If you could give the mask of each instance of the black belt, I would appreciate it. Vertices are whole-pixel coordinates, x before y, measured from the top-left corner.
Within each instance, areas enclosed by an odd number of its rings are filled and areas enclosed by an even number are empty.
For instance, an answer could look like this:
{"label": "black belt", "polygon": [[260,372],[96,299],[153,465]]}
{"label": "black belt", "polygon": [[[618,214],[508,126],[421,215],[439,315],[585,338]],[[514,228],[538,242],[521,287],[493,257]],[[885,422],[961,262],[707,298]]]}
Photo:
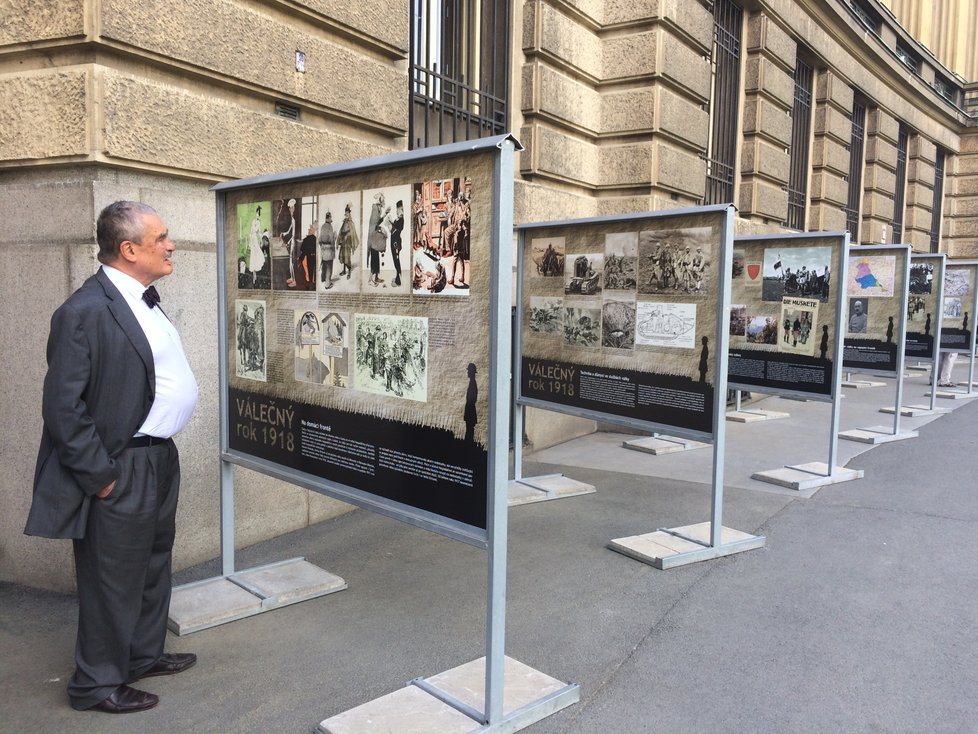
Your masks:
{"label": "black belt", "polygon": [[132,438],[126,445],[126,449],[149,447],[156,445],[160,445],[170,441],[170,438],[163,438],[145,435]]}

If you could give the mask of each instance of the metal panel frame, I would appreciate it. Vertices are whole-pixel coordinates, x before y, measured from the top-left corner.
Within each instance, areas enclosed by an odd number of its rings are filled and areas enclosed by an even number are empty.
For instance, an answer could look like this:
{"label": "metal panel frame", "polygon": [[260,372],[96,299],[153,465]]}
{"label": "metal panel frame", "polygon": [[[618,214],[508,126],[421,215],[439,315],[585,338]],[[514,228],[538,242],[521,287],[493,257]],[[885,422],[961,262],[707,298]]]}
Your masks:
{"label": "metal panel frame", "polygon": [[[832,383],[832,388],[828,396],[808,392],[774,388],[761,388],[756,385],[738,383],[732,380],[728,381],[728,387],[738,390],[759,392],[786,397],[803,398],[814,401],[833,402],[841,392],[842,350],[844,339],[843,323],[845,288],[836,287],[836,322],[835,327],[837,335],[833,360],[836,369]],[[840,261],[836,263],[835,273],[844,273],[847,265],[849,248],[849,232],[807,232],[788,234],[758,235],[739,237],[734,238],[734,247],[740,242],[754,242],[770,240],[816,239],[820,238],[829,239],[844,238],[843,246],[840,250]]]}
{"label": "metal panel frame", "polygon": [[[526,233],[536,230],[566,226],[583,226],[706,215],[725,211],[728,215],[720,229],[721,244],[730,240],[727,247],[721,249],[725,272],[729,272],[732,260],[733,208],[731,204],[716,204],[700,207],[690,207],[661,211],[531,223],[517,226],[517,262],[516,319],[517,327],[514,334],[513,395],[514,415],[520,413],[519,407],[531,407],[619,425],[634,429],[668,433],[679,437],[708,441],[713,440],[718,426],[725,422],[714,417],[713,431],[702,431],[596,411],[553,403],[536,398],[527,398],[522,395],[522,337],[524,285],[522,275],[525,264],[524,250]],[[720,328],[714,344],[726,354],[727,333],[720,335],[719,331],[728,331]],[[729,303],[718,299],[718,315],[729,314]],[[717,383],[721,372],[718,363],[714,387],[715,395],[719,396]],[[719,279],[719,297],[724,291],[724,278]],[[522,436],[522,414],[519,421],[517,437]],[[723,361],[722,378],[726,383],[726,360]],[[514,440],[514,446],[521,444],[521,440]]]}
{"label": "metal panel frame", "polygon": [[[965,353],[969,355],[969,372],[967,393],[971,394],[974,390],[974,376],[976,359],[975,357],[976,341],[978,341],[978,325],[975,320],[978,309],[978,260],[955,261],[948,259],[945,263],[945,273],[948,268],[954,267],[969,266],[974,267],[974,276],[972,280],[972,289],[973,293],[971,303],[972,328],[971,328],[969,344],[967,349],[958,349],[940,348],[940,353]],[[940,306],[943,315],[943,293],[943,291]],[[938,371],[939,365],[935,365],[934,373]]]}
{"label": "metal panel frame", "polygon": [[[524,407],[535,407],[643,430],[666,431],[670,435],[706,440],[713,443],[710,546],[698,552],[695,561],[721,556],[712,549],[721,547],[726,412],[727,372],[729,340],[730,278],[734,245],[734,207],[726,203],[706,206],[614,216],[607,216],[569,220],[558,220],[520,225],[517,229],[517,266],[516,321],[513,375],[514,458],[516,478],[521,477],[523,414]],[[701,216],[723,213],[719,236],[720,242],[719,263],[715,270],[718,283],[716,320],[714,338],[714,397],[712,413],[712,431],[705,432],[567,406],[522,396],[522,336],[524,289],[525,246],[527,233],[535,230],[567,226],[580,226],[653,220],[665,220],[694,215]]]}
{"label": "metal panel frame", "polygon": [[[225,270],[226,244],[226,198],[229,191],[266,187],[286,183],[299,183],[369,171],[393,169],[461,155],[499,151],[494,164],[494,185],[507,180],[498,170],[503,164],[512,166],[505,191],[493,190],[493,226],[490,245],[494,276],[490,309],[500,298],[509,306],[512,267],[496,261],[501,252],[511,253],[511,241],[499,229],[499,218],[507,218],[511,232],[512,206],[513,153],[523,147],[511,135],[504,135],[424,150],[393,154],[357,161],[260,176],[215,185],[217,212],[218,301],[219,372],[221,520],[222,574],[234,573],[234,490],[232,464],[236,464],[335,498],[340,500],[479,547],[490,546],[488,519],[486,530],[340,484],[229,448],[229,428],[227,403],[229,366],[225,348],[228,337],[226,306],[228,287]],[[490,341],[490,374],[495,375],[505,371],[510,359],[508,348],[504,356],[494,352],[494,331]],[[492,474],[497,442],[491,440],[488,451],[487,494],[491,498],[496,490]],[[496,318],[490,328],[509,328],[509,321],[499,325]],[[490,413],[494,410],[492,401],[498,393],[490,389]]]}
{"label": "metal panel frame", "polygon": [[[906,315],[909,297],[909,278],[912,249],[910,245],[898,244],[890,244],[888,245],[878,245],[854,246],[850,248],[849,253],[850,257],[863,253],[879,252],[888,250],[893,251],[903,251],[907,253],[907,257],[900,305],[904,315],[901,328],[898,335],[898,343],[897,363],[894,370],[877,369],[866,367],[850,367],[843,365],[844,371],[850,373],[866,373],[897,377],[902,376],[903,372],[907,320]],[[894,283],[895,296],[898,284]]]}
{"label": "metal panel frame", "polygon": [[925,358],[918,357],[915,359],[931,362],[931,385],[929,409],[933,412],[936,408],[937,392],[939,377],[940,349],[941,333],[943,325],[943,307],[944,273],[948,259],[944,253],[911,253],[911,265],[916,258],[922,260],[929,259],[936,260],[939,264],[938,272],[939,277],[934,278],[937,289],[935,316],[934,321],[934,346],[932,356]]}
{"label": "metal panel frame", "polygon": [[[510,731],[531,712],[557,706],[550,696],[506,716],[503,712],[508,514],[507,496],[509,411],[511,325],[513,200],[515,153],[523,147],[508,135],[471,143],[443,146],[436,150],[379,157],[365,161],[261,177],[214,186],[217,196],[218,315],[221,454],[221,538],[223,574],[228,577],[234,569],[233,468],[235,464],[313,489],[377,512],[487,549],[487,575],[485,712],[478,712],[463,705],[458,709],[492,731]],[[283,468],[273,462],[229,450],[228,393],[226,243],[225,219],[227,191],[407,165],[472,152],[487,152],[491,148],[499,149],[492,166],[493,197],[490,247],[492,285],[490,289],[489,388],[487,495],[487,531],[341,485],[335,485],[311,474]],[[578,686],[570,685],[560,690],[558,698],[566,703],[576,699]],[[431,686],[429,692],[454,706],[455,702],[452,696]]]}
{"label": "metal panel frame", "polygon": [[[909,283],[912,249],[910,245],[887,245],[859,246],[849,248],[850,257],[857,253],[891,251],[905,252],[906,258],[900,301],[902,316],[897,342],[896,366],[894,372],[883,370],[872,370],[868,368],[848,368],[848,372],[884,374],[896,378],[896,384],[894,410],[893,435],[900,435],[901,409],[903,397],[903,381],[905,362],[905,347],[907,328],[907,310],[909,298]],[[894,282],[894,290],[898,284]]]}
{"label": "metal panel frame", "polygon": [[[843,322],[845,313],[844,303],[847,290],[839,282],[846,271],[850,246],[850,236],[848,231],[841,232],[808,232],[792,234],[761,235],[735,238],[734,247],[739,242],[753,242],[769,240],[816,239],[841,239],[841,245],[835,269],[836,277],[836,311],[833,362],[834,369],[829,396],[781,389],[765,389],[761,392],[790,397],[802,397],[813,401],[830,402],[832,406],[831,410],[828,467],[829,477],[833,474],[836,464],[841,408],[842,361],[844,342]],[[734,383],[729,383],[731,387],[741,390],[759,390],[757,386]]]}

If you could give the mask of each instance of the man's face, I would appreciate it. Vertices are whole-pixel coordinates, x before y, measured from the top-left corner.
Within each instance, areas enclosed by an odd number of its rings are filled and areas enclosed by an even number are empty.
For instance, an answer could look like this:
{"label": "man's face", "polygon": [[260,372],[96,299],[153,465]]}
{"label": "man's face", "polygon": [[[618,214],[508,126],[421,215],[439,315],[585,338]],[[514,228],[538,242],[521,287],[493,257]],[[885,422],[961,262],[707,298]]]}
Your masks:
{"label": "man's face", "polygon": [[167,226],[156,214],[146,213],[141,215],[143,228],[142,235],[138,242],[126,242],[121,245],[122,248],[131,248],[126,252],[132,254],[128,258],[133,276],[144,285],[148,285],[159,279],[173,273],[172,255],[176,246],[169,237]]}
{"label": "man's face", "polygon": [[857,301],[854,305],[854,313],[858,316],[862,314],[863,310],[863,306],[861,302]]}

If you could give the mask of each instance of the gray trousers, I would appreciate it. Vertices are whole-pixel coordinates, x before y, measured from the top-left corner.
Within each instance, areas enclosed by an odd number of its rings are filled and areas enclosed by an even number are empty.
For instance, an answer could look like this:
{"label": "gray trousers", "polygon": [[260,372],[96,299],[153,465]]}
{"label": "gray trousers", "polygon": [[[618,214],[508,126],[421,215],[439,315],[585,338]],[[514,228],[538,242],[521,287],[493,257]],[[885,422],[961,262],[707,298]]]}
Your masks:
{"label": "gray trousers", "polygon": [[79,710],[90,708],[109,696],[118,686],[132,681],[155,664],[163,654],[171,587],[171,552],[174,540],[180,474],[178,452],[172,440],[158,445],[124,450],[118,459],[120,476],[111,494],[104,499],[93,498],[84,539],[73,541],[78,591],[79,614],[76,647],[76,669],[67,686],[72,707]]}

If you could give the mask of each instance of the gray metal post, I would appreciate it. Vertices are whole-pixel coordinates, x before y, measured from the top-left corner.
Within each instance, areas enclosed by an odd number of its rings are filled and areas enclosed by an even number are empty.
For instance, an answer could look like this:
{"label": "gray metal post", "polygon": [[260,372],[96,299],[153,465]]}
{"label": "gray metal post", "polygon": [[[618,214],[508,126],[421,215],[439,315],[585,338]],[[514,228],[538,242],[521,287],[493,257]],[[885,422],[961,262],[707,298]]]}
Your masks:
{"label": "gray metal post", "polygon": [[839,260],[837,266],[836,285],[836,317],[834,361],[835,369],[833,377],[832,404],[830,432],[828,476],[832,476],[836,465],[838,446],[838,434],[840,422],[841,406],[841,371],[843,367],[844,341],[845,329],[843,320],[845,289],[842,285],[844,278],[843,274],[847,271],[850,240],[849,232],[844,234]]}
{"label": "gray metal post", "polygon": [[512,338],[513,347],[511,361],[512,369],[510,391],[512,408],[511,413],[513,419],[512,434],[513,442],[514,480],[522,480],[523,438],[525,427],[525,406],[520,405],[517,399],[521,382],[521,365],[519,361],[522,352],[521,345],[522,334],[519,328],[525,316],[523,312],[523,271],[525,267],[524,257],[525,233],[520,231],[517,237],[517,271],[516,286],[517,290],[515,310],[516,316]]}
{"label": "gray metal post", "polygon": [[896,372],[897,377],[895,403],[893,435],[899,435],[902,407],[907,325],[908,319],[907,315],[908,311],[910,273],[912,260],[912,253],[908,248],[904,271],[905,275],[902,290],[901,304],[903,315],[897,341],[898,347],[897,351]]}
{"label": "gray metal post", "polygon": [[501,152],[493,166],[494,190],[497,196],[492,237],[492,271],[496,280],[490,312],[490,402],[488,491],[488,568],[485,691],[485,722],[491,727],[502,722],[504,685],[506,581],[508,502],[508,431],[511,353],[512,235],[513,230],[512,211],[515,146],[508,138],[500,144]]}
{"label": "gray metal post", "polygon": [[[718,307],[714,343],[714,363],[716,367],[714,379],[713,434],[713,454],[710,546],[717,549],[722,543],[722,530],[726,412],[727,368],[729,357],[729,337],[730,293],[734,223],[734,210],[731,206],[726,212],[721,233],[722,252],[721,266],[719,270],[717,300]],[[737,397],[739,407],[740,394],[738,390]]]}
{"label": "gray metal post", "polygon": [[[735,410],[739,412],[741,409],[742,392],[739,388],[735,392]],[[724,402],[726,396],[724,394]]]}
{"label": "gray metal post", "polygon": [[[975,359],[976,337],[978,337],[978,327],[975,320],[978,315],[975,311],[978,311],[978,282],[973,282],[972,286],[974,293],[972,304],[972,321],[971,338],[969,342],[969,365],[967,394],[972,394],[974,389],[973,387],[975,367]],[[978,266],[975,267],[974,275],[978,277]]]}
{"label": "gray metal post", "polygon": [[[220,450],[222,454],[227,451],[229,443],[228,408],[228,377],[229,371],[227,346],[228,342],[226,252],[226,194],[221,191],[216,197],[217,241],[218,260],[217,275],[218,296],[217,300],[218,316],[219,390],[219,434]],[[232,463],[221,459],[219,473],[220,505],[220,538],[222,573],[225,577],[234,573],[235,567],[234,488]]]}

